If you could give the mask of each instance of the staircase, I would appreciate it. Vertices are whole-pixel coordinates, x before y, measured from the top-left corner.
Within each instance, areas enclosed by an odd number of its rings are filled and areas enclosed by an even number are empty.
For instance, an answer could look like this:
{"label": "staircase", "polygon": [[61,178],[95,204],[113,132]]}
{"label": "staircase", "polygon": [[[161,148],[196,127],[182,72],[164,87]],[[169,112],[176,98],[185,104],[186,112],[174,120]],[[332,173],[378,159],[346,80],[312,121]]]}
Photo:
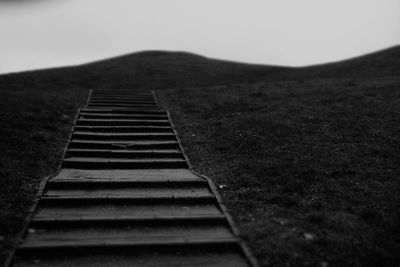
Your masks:
{"label": "staircase", "polygon": [[13,266],[158,266],[256,266],[255,262],[239,237],[211,181],[191,171],[170,122],[167,112],[160,109],[151,91],[113,90],[93,90],[86,107],[80,111],[60,171],[47,181],[21,244],[17,250],[12,262]]}

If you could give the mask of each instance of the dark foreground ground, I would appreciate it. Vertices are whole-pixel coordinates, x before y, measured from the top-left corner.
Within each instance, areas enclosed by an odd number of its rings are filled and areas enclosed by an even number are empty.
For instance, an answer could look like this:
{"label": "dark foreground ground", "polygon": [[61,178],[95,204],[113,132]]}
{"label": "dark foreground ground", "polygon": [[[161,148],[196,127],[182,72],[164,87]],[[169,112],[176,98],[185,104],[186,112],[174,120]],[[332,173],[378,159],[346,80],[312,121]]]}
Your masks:
{"label": "dark foreground ground", "polygon": [[55,171],[60,161],[77,108],[85,103],[88,88],[122,88],[159,89],[160,100],[171,112],[184,146],[195,169],[214,179],[243,234],[262,265],[283,266],[400,266],[400,159],[400,47],[350,61],[308,68],[295,69],[248,65],[217,61],[187,54],[173,54],[154,52],[134,55],[72,68],[56,69],[0,76],[0,158],[0,241],[3,260],[10,248],[15,245],[15,234],[21,230],[26,211],[41,179]]}

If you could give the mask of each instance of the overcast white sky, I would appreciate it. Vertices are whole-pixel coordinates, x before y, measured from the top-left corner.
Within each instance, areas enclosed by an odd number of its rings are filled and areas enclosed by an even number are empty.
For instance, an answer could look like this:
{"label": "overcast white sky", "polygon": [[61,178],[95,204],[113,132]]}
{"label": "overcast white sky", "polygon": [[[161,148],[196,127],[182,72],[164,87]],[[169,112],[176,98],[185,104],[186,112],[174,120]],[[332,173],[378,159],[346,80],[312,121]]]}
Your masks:
{"label": "overcast white sky", "polygon": [[28,0],[10,1],[0,0],[0,73],[83,63],[122,54],[152,49],[189,51],[211,57],[257,63],[299,66],[338,60],[385,48],[400,43],[400,0],[394,0]]}

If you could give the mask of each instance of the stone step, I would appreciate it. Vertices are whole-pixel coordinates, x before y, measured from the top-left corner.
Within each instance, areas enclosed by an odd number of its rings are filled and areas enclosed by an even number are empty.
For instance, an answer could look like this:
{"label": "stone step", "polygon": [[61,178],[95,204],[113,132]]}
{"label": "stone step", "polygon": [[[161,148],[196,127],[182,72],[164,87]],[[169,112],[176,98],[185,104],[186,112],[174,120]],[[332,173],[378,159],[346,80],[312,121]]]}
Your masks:
{"label": "stone step", "polygon": [[[53,189],[76,189],[74,188],[89,189],[99,187],[106,187],[110,188],[119,187],[130,187],[130,186],[151,188],[164,187],[178,188],[186,186],[187,187],[192,187],[207,186],[208,184],[206,180],[199,179],[193,178],[153,178],[149,179],[145,178],[103,178],[101,177],[97,178],[93,178],[80,177],[76,178],[53,178],[47,183],[46,188]],[[67,170],[74,171],[80,169],[64,169]],[[121,169],[117,171],[130,171]],[[141,169],[140,171],[147,170],[145,169]],[[84,170],[87,171],[92,171],[90,170]],[[103,171],[108,171],[106,170],[100,170]]]}
{"label": "stone step", "polygon": [[178,149],[152,150],[117,150],[95,149],[68,149],[66,153],[66,158],[73,157],[99,157],[122,158],[179,158],[183,158],[182,152]]}
{"label": "stone step", "polygon": [[217,214],[215,215],[200,215],[178,216],[158,216],[136,217],[125,216],[123,217],[112,217],[108,216],[102,217],[88,217],[84,216],[77,218],[78,217],[48,218],[40,218],[34,217],[31,222],[30,227],[37,228],[61,229],[70,228],[86,227],[89,225],[93,227],[102,226],[106,225],[112,227],[120,226],[125,227],[125,226],[144,225],[152,226],[153,225],[164,226],[173,225],[171,226],[184,225],[216,225],[214,224],[229,226],[226,217],[222,214]]}
{"label": "stone step", "polygon": [[126,238],[103,239],[100,237],[97,238],[85,239],[74,239],[69,241],[65,240],[55,240],[43,242],[43,241],[34,242],[34,241],[23,243],[18,252],[19,254],[30,253],[34,253],[38,254],[43,253],[61,253],[55,250],[66,250],[70,249],[74,250],[79,249],[93,249],[104,248],[111,249],[115,248],[117,249],[122,247],[126,248],[129,247],[132,249],[139,249],[159,247],[172,247],[187,246],[223,245],[238,246],[238,238],[234,237],[188,237],[173,237],[169,238],[165,237],[161,237],[147,240],[137,240],[138,238],[131,237],[130,239]]}
{"label": "stone step", "polygon": [[155,110],[133,109],[114,109],[112,108],[108,109],[104,108],[100,109],[92,108],[84,108],[80,110],[82,111],[80,112],[100,113],[98,114],[107,113],[113,113],[134,114],[139,114],[143,115],[144,114],[163,115],[167,114],[167,112],[159,109]]}
{"label": "stone step", "polygon": [[98,133],[78,131],[74,131],[72,137],[73,139],[90,140],[176,140],[175,134],[171,133]]}
{"label": "stone step", "polygon": [[135,104],[152,105],[156,105],[156,102],[153,100],[144,100],[138,99],[140,100],[134,99],[129,100],[125,99],[126,100],[120,99],[116,100],[100,99],[92,99],[88,102],[92,104],[103,103],[113,103],[122,104],[126,103],[129,104]]}
{"label": "stone step", "polygon": [[132,183],[127,185],[121,183],[111,186],[109,183],[105,185],[98,185],[91,184],[85,186],[75,183],[64,188],[56,187],[46,187],[46,191],[44,193],[43,197],[86,197],[84,196],[93,197],[153,197],[151,198],[161,197],[165,198],[172,197],[172,198],[177,197],[187,198],[196,197],[194,198],[203,197],[213,197],[207,186],[176,186],[178,185],[172,186],[166,185],[157,187],[153,185],[149,186],[141,185],[142,186]]}
{"label": "stone step", "polygon": [[213,195],[195,196],[175,196],[171,195],[163,196],[137,196],[129,195],[117,196],[119,195],[111,196],[103,196],[91,195],[85,196],[80,195],[76,196],[43,196],[40,200],[40,205],[48,207],[55,207],[74,206],[79,208],[83,205],[90,205],[95,206],[107,205],[122,206],[130,204],[135,205],[156,205],[160,204],[181,205],[194,205],[192,204],[202,205],[213,204],[216,200]]}
{"label": "stone step", "polygon": [[150,119],[157,120],[161,120],[168,119],[167,115],[165,114],[161,115],[145,114],[133,114],[113,113],[97,113],[81,112],[79,115],[80,118],[88,118],[117,119],[131,119],[129,118],[136,119],[141,119],[152,120]]}
{"label": "stone step", "polygon": [[152,93],[151,91],[141,90],[118,90],[96,89],[92,91],[92,95],[101,93],[105,93],[109,94],[116,95],[120,93],[138,94],[143,94],[152,95]]}
{"label": "stone step", "polygon": [[78,119],[76,123],[76,125],[81,126],[170,126],[170,124],[169,120],[155,120],[123,119]]}
{"label": "stone step", "polygon": [[[102,218],[106,217],[115,218],[121,218],[128,217],[132,218],[155,217],[160,217],[167,216],[171,217],[180,216],[188,216],[201,215],[206,216],[221,215],[221,212],[216,202],[206,201],[210,203],[197,203],[194,201],[176,201],[176,203],[165,203],[165,199],[161,199],[150,201],[144,203],[134,199],[130,201],[114,199],[105,200],[101,203],[94,199],[85,201],[77,199],[73,201],[45,201],[40,203],[35,214],[35,219],[54,219],[73,218],[77,219],[84,218]],[[199,201],[204,202],[204,200]]]}
{"label": "stone step", "polygon": [[104,96],[95,96],[91,98],[90,101],[105,100],[109,100],[116,101],[114,100],[131,101],[151,101],[153,104],[154,102],[154,101],[153,97],[147,97],[143,96],[135,97],[125,97],[127,96],[122,97]]}
{"label": "stone step", "polygon": [[94,103],[93,103],[89,102],[88,107],[97,107],[101,106],[101,107],[105,106],[120,107],[139,107],[144,108],[148,107],[153,108],[158,108],[158,105],[154,103],[150,104],[138,104],[120,103],[100,102]]}
{"label": "stone step", "polygon": [[142,158],[138,159],[122,158],[115,158],[75,157],[71,157],[69,158],[65,158],[62,164],[63,168],[67,168],[102,169],[146,169],[155,168],[153,169],[162,168],[184,168],[188,166],[185,160],[180,158]]}
{"label": "stone step", "polygon": [[249,266],[247,261],[238,248],[231,245],[216,243],[211,244],[199,243],[196,247],[193,243],[189,246],[184,245],[166,248],[164,247],[158,247],[143,249],[135,247],[134,251],[131,247],[123,248],[118,248],[118,250],[102,249],[97,248],[88,252],[87,250],[80,252],[79,249],[66,251],[62,254],[46,253],[36,256],[30,255],[26,253],[23,255],[17,255],[14,266],[21,267],[29,266],[42,267],[48,266],[61,267],[79,266],[94,267],[102,266],[111,267],[172,267],[185,267],[189,266],[194,267],[244,267]]}
{"label": "stone step", "polygon": [[93,91],[91,97],[104,95],[109,96],[142,96],[153,97],[153,95],[152,94],[147,92],[147,93],[129,92],[117,92],[113,93],[105,92],[97,92]]}
{"label": "stone step", "polygon": [[143,107],[148,107],[146,106],[153,107],[157,107],[159,106],[155,103],[147,103],[131,102],[113,101],[90,101],[88,105],[89,106],[109,106],[107,105],[116,106],[127,106],[132,107],[130,106]]}
{"label": "stone step", "polygon": [[137,93],[121,92],[113,94],[107,93],[97,92],[93,92],[92,95],[92,97],[101,96],[107,96],[120,97],[124,97],[128,96],[133,97],[152,97],[152,94],[146,93]]}
{"label": "stone step", "polygon": [[133,141],[97,141],[85,140],[73,139],[69,144],[69,148],[77,148],[96,149],[100,149],[123,150],[144,150],[165,149],[179,149],[179,145],[177,141]]}
{"label": "stone step", "polygon": [[113,106],[92,106],[88,105],[87,108],[94,109],[98,109],[109,110],[111,109],[115,111],[118,110],[128,110],[141,111],[139,110],[148,111],[158,111],[162,110],[158,107],[144,107],[126,106],[119,107]]}
{"label": "stone step", "polygon": [[114,245],[127,242],[132,243],[144,243],[148,244],[152,242],[159,243],[162,241],[169,243],[169,241],[175,242],[180,239],[195,240],[201,239],[204,240],[219,240],[234,239],[234,236],[226,223],[198,224],[193,224],[189,221],[183,222],[181,221],[179,225],[170,223],[168,224],[131,224],[127,223],[114,225],[110,224],[104,225],[97,224],[93,225],[90,224],[71,227],[66,225],[63,229],[58,226],[53,227],[50,225],[39,227],[30,227],[29,231],[22,248],[42,248],[51,246],[64,247],[73,245],[80,246],[97,246],[108,243]]}
{"label": "stone step", "polygon": [[190,183],[195,182],[202,183],[207,182],[204,178],[194,175],[189,169],[156,169],[152,170],[146,169],[138,169],[134,171],[128,170],[96,170],[74,169],[61,169],[58,175],[50,179],[48,183],[63,182],[71,182],[90,183],[94,182],[99,183],[112,183],[119,182],[123,183],[160,184]]}
{"label": "stone step", "polygon": [[142,132],[154,133],[157,132],[173,132],[171,126],[89,126],[84,126],[78,125],[74,127],[74,130],[79,131],[93,132],[114,133],[124,133],[137,132],[135,133]]}

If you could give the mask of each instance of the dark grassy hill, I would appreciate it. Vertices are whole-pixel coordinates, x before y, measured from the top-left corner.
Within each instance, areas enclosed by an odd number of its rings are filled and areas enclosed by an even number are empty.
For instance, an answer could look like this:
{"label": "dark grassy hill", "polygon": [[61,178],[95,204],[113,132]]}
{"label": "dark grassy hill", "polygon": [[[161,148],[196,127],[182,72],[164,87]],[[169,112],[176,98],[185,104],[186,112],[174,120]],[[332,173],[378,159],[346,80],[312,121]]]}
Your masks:
{"label": "dark grassy hill", "polygon": [[28,206],[42,177],[56,171],[77,108],[85,103],[87,90],[94,88],[158,89],[163,103],[170,109],[191,159],[198,170],[211,176],[219,184],[224,184],[223,196],[262,264],[300,266],[343,265],[372,266],[379,262],[387,266],[398,264],[399,234],[399,170],[398,153],[400,149],[400,97],[399,88],[400,46],[343,62],[304,68],[289,68],[242,64],[211,59],[186,53],[148,52],[138,53],[79,66],[10,74],[0,76],[0,228],[0,242],[3,254],[15,244],[14,236],[20,229]]}
{"label": "dark grassy hill", "polygon": [[272,73],[286,71],[288,68],[246,64],[210,59],[200,56],[188,53],[180,52],[169,52],[153,51],[151,52],[142,52],[74,67],[59,68],[29,72],[5,75],[1,77],[0,82],[7,86],[15,80],[19,86],[23,81],[26,85],[41,83],[64,87],[71,85],[89,88],[123,88],[160,89],[180,87],[190,87],[214,85],[247,81],[253,81]]}
{"label": "dark grassy hill", "polygon": [[332,77],[336,79],[355,79],[367,77],[385,78],[387,77],[400,76],[400,46],[396,46],[384,50],[342,61],[326,64],[300,68],[296,68],[289,72],[282,73],[282,75],[273,75],[289,79],[299,78],[297,79],[308,78],[328,78]]}
{"label": "dark grassy hill", "polygon": [[189,157],[198,171],[212,177],[221,188],[224,199],[243,233],[263,266],[400,266],[400,160],[400,46],[385,51],[338,63],[289,70],[285,72],[272,74],[252,84],[231,84],[213,87],[159,91],[162,101],[170,111]]}

